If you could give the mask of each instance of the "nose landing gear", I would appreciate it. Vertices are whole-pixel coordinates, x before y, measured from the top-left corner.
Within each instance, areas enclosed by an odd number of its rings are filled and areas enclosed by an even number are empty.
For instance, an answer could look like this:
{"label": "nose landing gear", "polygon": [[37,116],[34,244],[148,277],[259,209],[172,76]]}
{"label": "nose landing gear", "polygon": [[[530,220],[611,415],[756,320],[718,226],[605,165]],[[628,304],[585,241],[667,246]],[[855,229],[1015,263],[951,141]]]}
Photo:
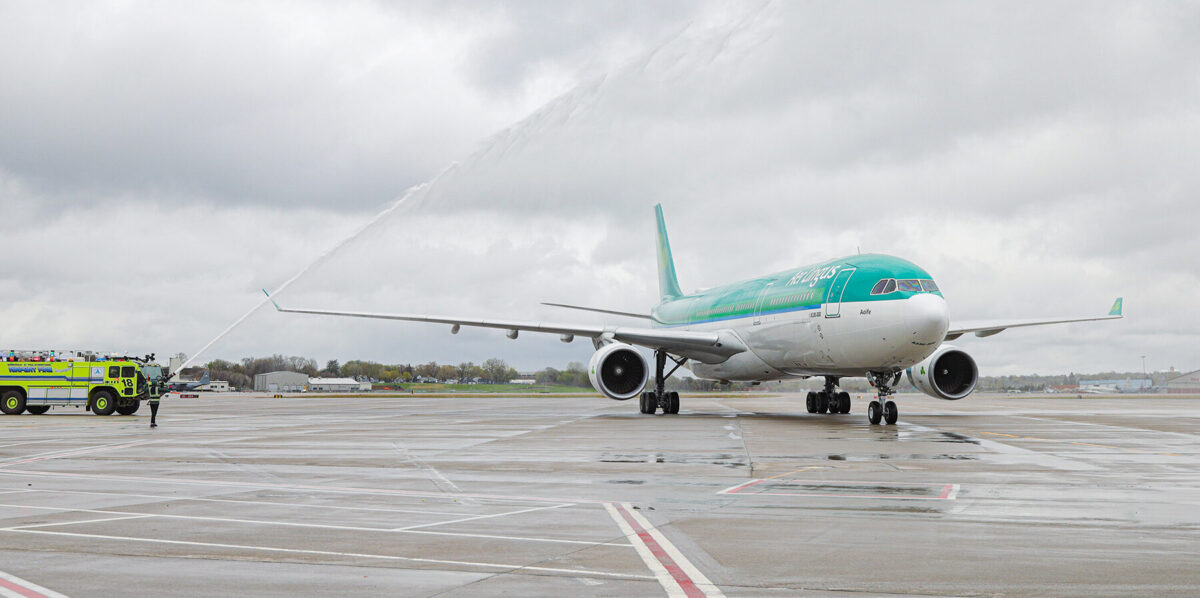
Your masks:
{"label": "nose landing gear", "polygon": [[872,425],[876,425],[883,421],[890,425],[894,425],[898,419],[898,408],[896,403],[889,398],[895,394],[894,387],[899,381],[901,376],[901,372],[868,372],[868,382],[877,389],[879,400],[873,401],[868,405],[868,420]]}

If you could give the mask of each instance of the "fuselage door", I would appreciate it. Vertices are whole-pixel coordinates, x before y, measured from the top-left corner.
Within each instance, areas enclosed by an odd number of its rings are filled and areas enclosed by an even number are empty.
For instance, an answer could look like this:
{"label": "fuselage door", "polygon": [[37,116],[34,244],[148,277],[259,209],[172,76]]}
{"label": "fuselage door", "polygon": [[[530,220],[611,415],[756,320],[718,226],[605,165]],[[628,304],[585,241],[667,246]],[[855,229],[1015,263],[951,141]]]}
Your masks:
{"label": "fuselage door", "polygon": [[848,281],[856,270],[855,268],[847,268],[838,272],[833,280],[830,284],[825,303],[825,318],[835,318],[840,317],[841,303],[844,292]]}
{"label": "fuselage door", "polygon": [[756,302],[752,325],[760,325],[762,320],[762,313],[766,310],[765,307],[768,295],[775,283],[774,280],[765,286],[759,294]]}

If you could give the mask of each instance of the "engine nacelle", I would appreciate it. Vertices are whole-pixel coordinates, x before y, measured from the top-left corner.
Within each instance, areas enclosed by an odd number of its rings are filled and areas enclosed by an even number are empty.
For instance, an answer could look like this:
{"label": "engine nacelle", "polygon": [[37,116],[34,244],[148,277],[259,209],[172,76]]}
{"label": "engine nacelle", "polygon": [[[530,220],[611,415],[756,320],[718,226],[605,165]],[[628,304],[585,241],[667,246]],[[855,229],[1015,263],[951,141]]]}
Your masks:
{"label": "engine nacelle", "polygon": [[974,390],[978,380],[978,370],[974,359],[965,352],[953,346],[943,345],[923,361],[907,369],[908,380],[923,393],[938,398],[948,400],[958,400],[967,396]]}
{"label": "engine nacelle", "polygon": [[649,380],[650,365],[640,352],[630,345],[622,343],[612,343],[602,347],[594,353],[589,364],[589,379],[594,388],[608,398],[616,400],[627,400],[639,395]]}

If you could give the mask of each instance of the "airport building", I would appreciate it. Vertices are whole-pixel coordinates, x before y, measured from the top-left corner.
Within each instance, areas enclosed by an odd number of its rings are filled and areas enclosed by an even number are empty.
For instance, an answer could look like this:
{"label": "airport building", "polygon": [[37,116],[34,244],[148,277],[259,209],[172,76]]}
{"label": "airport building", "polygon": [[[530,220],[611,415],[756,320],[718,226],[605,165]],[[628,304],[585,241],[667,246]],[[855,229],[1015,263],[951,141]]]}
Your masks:
{"label": "airport building", "polygon": [[255,375],[254,386],[255,391],[278,392],[297,392],[306,390],[309,379],[307,375],[303,373],[287,371],[278,371]]}
{"label": "airport building", "polygon": [[1167,392],[1173,394],[1200,394],[1200,369],[1173,377],[1166,381]]}
{"label": "airport building", "polygon": [[372,390],[372,385],[368,382],[359,382],[351,378],[308,378],[307,381],[309,391],[318,392],[353,392],[368,391]]}
{"label": "airport building", "polygon": [[1115,390],[1122,393],[1136,393],[1149,392],[1153,386],[1153,382],[1150,378],[1140,379],[1124,378],[1126,379],[1098,380],[1080,380],[1078,385],[1080,390]]}

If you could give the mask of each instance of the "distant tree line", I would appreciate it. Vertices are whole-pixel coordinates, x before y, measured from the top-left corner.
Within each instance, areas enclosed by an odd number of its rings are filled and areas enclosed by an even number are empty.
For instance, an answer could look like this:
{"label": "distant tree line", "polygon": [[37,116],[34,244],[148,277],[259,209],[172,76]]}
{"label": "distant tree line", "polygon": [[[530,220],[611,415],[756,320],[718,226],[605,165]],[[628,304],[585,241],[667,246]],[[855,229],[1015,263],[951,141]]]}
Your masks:
{"label": "distant tree line", "polygon": [[[254,376],[275,371],[291,371],[303,373],[311,377],[345,377],[368,381],[399,384],[421,380],[435,380],[443,382],[469,382],[506,383],[518,377],[519,373],[502,359],[492,358],[478,365],[473,362],[464,362],[456,365],[439,363],[432,361],[421,364],[383,364],[371,361],[352,360],[342,364],[335,360],[328,361],[324,368],[319,368],[315,359],[297,356],[277,355],[267,357],[246,357],[237,363],[221,359],[210,361],[204,366],[185,369],[182,373],[183,377],[196,378],[207,368],[212,379],[228,381],[232,387],[252,388]],[[573,364],[582,376],[583,384],[587,385],[587,377],[580,364]],[[574,373],[568,378],[574,380],[580,377]]]}

